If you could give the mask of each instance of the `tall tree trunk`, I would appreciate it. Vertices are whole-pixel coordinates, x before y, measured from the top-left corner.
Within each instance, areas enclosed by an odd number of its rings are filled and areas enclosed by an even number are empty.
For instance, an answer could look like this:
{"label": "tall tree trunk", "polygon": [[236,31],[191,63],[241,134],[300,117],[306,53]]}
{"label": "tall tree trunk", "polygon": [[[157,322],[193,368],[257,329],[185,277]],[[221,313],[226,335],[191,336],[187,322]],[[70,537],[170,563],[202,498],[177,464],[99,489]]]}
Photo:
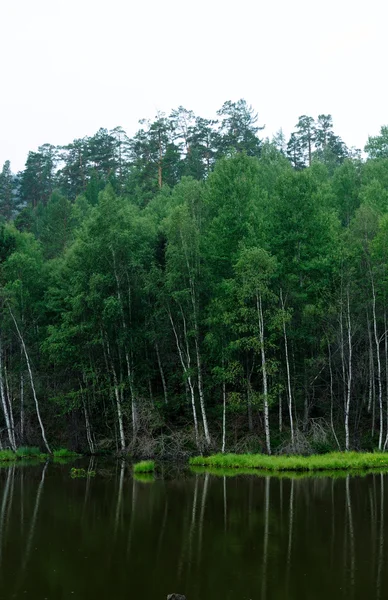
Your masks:
{"label": "tall tree trunk", "polygon": [[164,373],[163,366],[161,361],[158,343],[155,340],[155,348],[157,359],[160,374],[163,388],[165,404],[167,405],[168,403],[168,394],[165,376]]}
{"label": "tall tree trunk", "polygon": [[119,429],[120,446],[122,451],[125,451],[126,444],[124,430],[122,408],[118,380],[116,372],[111,355],[109,342],[106,338],[107,356],[109,361],[109,365],[113,380],[114,392],[116,403],[117,418]]}
{"label": "tall tree trunk", "polygon": [[199,348],[199,342],[196,336],[195,342],[197,363],[198,377],[198,391],[199,395],[201,412],[203,425],[205,438],[207,444],[210,445],[211,441],[208,425],[205,405],[205,401],[203,388],[202,371],[202,365],[200,353]]}
{"label": "tall tree trunk", "polygon": [[380,451],[382,449],[383,431],[384,422],[383,415],[382,381],[381,372],[381,364],[379,344],[379,340],[377,330],[376,305],[376,295],[373,277],[372,273],[371,276],[372,300],[372,308],[373,328],[376,351],[377,365],[378,398],[379,406],[379,438],[378,447]]}
{"label": "tall tree trunk", "polygon": [[346,317],[347,323],[348,349],[348,364],[347,387],[346,401],[345,414],[345,420],[346,442],[346,449],[348,452],[350,448],[349,435],[349,416],[351,396],[352,374],[352,334],[351,323],[350,308],[350,304],[349,287],[347,290],[347,313]]}
{"label": "tall tree trunk", "polygon": [[[190,292],[193,311],[194,334],[195,340],[195,345],[197,368],[198,390],[202,420],[205,438],[207,444],[210,445],[211,441],[208,425],[205,405],[205,401],[203,385],[202,368],[202,363],[200,351],[199,329],[197,315],[197,302],[195,284],[192,277],[190,275]],[[186,259],[188,271],[190,272],[189,261]]]}
{"label": "tall tree trunk", "polygon": [[283,298],[282,289],[280,289],[280,296],[282,308],[282,312],[283,320],[282,318],[283,326],[283,331],[285,351],[286,364],[287,380],[287,393],[289,414],[291,435],[291,439],[292,447],[295,447],[294,433],[293,414],[293,408],[292,393],[291,382],[290,367],[288,349],[288,341],[287,337],[286,324],[284,315],[285,307]]}
{"label": "tall tree trunk", "polygon": [[222,383],[223,401],[223,417],[222,424],[223,422],[222,429],[222,453],[226,452],[225,451],[226,439],[226,388],[225,379]]}
{"label": "tall tree trunk", "polygon": [[270,456],[271,452],[269,420],[268,388],[267,369],[266,357],[264,343],[264,321],[261,294],[257,292],[256,297],[256,303],[259,325],[259,329],[261,352],[261,362],[263,382],[263,391],[264,413],[264,420],[267,452]]}
{"label": "tall tree trunk", "polygon": [[19,337],[26,361],[30,380],[31,387],[35,404],[36,412],[38,419],[41,431],[42,438],[45,446],[49,454],[52,453],[49,445],[46,438],[45,428],[44,427],[40,412],[39,404],[36,393],[33,377],[30,361],[26,346],[22,335],[19,328],[16,320],[10,307],[8,306],[9,311]]}
{"label": "tall tree trunk", "polygon": [[124,351],[127,369],[127,373],[131,399],[131,407],[132,421],[133,437],[135,440],[137,431],[137,413],[136,400],[133,383],[133,376],[127,345],[126,334],[127,336],[127,326],[124,314],[124,308],[122,299],[118,274],[116,264],[116,256],[113,247],[111,247],[111,251],[113,259],[114,273],[116,284],[116,293],[119,304],[123,329],[125,338],[124,347]]}
{"label": "tall tree trunk", "polygon": [[[90,422],[86,401],[85,401],[83,388],[81,387],[80,392],[81,390],[81,397],[85,420],[86,435],[89,448],[91,454],[94,456],[95,452],[93,441]],[[86,381],[86,378],[84,374],[84,381]]]}
{"label": "tall tree trunk", "polygon": [[330,382],[330,420],[332,433],[338,447],[339,451],[341,450],[340,446],[335,430],[334,426],[333,413],[333,403],[334,399],[333,384],[333,376],[332,367],[331,352],[330,345],[329,341],[327,341],[328,349],[329,366]]}
{"label": "tall tree trunk", "polygon": [[0,337],[0,393],[2,406],[4,414],[9,442],[11,447],[13,451],[16,451],[16,446],[14,434],[14,430],[11,423],[10,412],[12,409],[11,405],[7,401],[4,383],[3,374],[3,363],[2,342]]}
{"label": "tall tree trunk", "polygon": [[196,411],[194,387],[190,373],[191,361],[188,344],[188,340],[186,335],[186,357],[184,356],[184,352],[182,348],[176,328],[170,311],[168,310],[168,314],[169,318],[173,331],[180,360],[185,377],[190,390],[192,410],[193,412],[193,419],[195,431],[195,435],[197,447],[199,447],[199,438],[198,423]]}

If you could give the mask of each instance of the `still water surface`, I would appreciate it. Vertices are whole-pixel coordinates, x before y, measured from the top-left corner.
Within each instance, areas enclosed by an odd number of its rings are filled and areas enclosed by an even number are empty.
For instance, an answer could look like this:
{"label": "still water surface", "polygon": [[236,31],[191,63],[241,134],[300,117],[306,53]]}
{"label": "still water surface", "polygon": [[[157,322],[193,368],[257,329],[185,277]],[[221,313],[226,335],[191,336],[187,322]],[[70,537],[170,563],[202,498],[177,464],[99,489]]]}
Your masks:
{"label": "still water surface", "polygon": [[171,473],[153,482],[137,481],[131,477],[130,469],[122,462],[112,466],[97,462],[95,479],[70,479],[70,465],[50,465],[0,468],[0,600],[26,598],[33,600],[164,600],[169,592],[185,593],[188,600],[290,600],[382,599],[388,596],[388,534],[387,475],[376,473],[365,477],[292,479],[255,476],[218,477],[204,474],[184,474],[172,477]]}

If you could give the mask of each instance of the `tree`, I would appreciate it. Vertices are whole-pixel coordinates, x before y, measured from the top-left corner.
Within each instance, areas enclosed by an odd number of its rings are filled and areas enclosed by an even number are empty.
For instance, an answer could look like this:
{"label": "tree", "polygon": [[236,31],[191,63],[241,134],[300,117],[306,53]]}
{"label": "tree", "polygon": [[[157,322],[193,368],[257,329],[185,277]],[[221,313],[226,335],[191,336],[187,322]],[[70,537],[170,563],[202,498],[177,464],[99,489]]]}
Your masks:
{"label": "tree", "polygon": [[0,174],[0,216],[4,218],[6,221],[10,221],[14,215],[15,205],[16,205],[15,190],[14,178],[11,172],[10,161],[6,161],[3,166],[2,171]]}
{"label": "tree", "polygon": [[244,324],[242,330],[247,332],[248,338],[247,342],[254,352],[260,355],[262,382],[262,393],[267,454],[271,454],[271,447],[269,417],[270,395],[268,384],[268,375],[270,370],[267,352],[267,333],[268,327],[266,309],[267,304],[270,308],[275,296],[270,292],[270,280],[276,269],[276,261],[262,248],[256,247],[242,250],[235,265],[237,292],[239,300],[241,317]]}
{"label": "tree", "polygon": [[230,156],[234,151],[239,152],[244,152],[250,156],[259,156],[260,152],[261,141],[256,134],[265,128],[257,126],[258,116],[243,98],[236,102],[228,101],[217,111],[217,115],[221,117],[221,121],[219,131],[220,136],[219,145],[219,155]]}
{"label": "tree", "polygon": [[21,201],[35,208],[39,203],[46,204],[54,188],[55,180],[55,170],[57,162],[57,149],[48,143],[38,148],[38,152],[29,152],[24,171],[20,175],[20,197]]}
{"label": "tree", "polygon": [[368,155],[370,159],[388,158],[388,125],[383,125],[380,130],[380,135],[376,136],[369,136],[368,141],[364,149]]}

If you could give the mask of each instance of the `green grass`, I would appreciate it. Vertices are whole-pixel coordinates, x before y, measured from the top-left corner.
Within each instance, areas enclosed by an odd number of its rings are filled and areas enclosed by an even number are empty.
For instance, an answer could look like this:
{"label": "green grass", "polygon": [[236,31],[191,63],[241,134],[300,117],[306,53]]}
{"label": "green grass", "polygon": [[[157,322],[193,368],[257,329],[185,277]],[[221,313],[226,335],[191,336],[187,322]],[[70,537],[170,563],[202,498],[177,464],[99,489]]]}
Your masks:
{"label": "green grass", "polygon": [[16,450],[16,454],[17,458],[34,458],[39,457],[43,454],[38,447],[29,447],[25,446],[27,447],[20,447]]}
{"label": "green grass", "polygon": [[133,469],[134,473],[150,473],[154,472],[155,468],[155,462],[152,460],[146,460],[133,464]]}
{"label": "green grass", "polygon": [[80,456],[78,453],[71,451],[65,448],[61,448],[57,450],[52,451],[54,452],[53,453],[54,458],[58,458],[75,457]]}
{"label": "green grass", "polygon": [[18,460],[17,459],[17,456],[13,451],[9,450],[0,450],[0,461],[5,461],[5,462]]}
{"label": "green grass", "polygon": [[265,471],[276,472],[293,471],[299,472],[348,470],[383,469],[388,469],[388,453],[380,453],[336,452],[322,455],[302,456],[270,456],[258,454],[218,454],[206,457],[199,456],[190,459],[190,466],[205,467],[228,469],[257,469]]}

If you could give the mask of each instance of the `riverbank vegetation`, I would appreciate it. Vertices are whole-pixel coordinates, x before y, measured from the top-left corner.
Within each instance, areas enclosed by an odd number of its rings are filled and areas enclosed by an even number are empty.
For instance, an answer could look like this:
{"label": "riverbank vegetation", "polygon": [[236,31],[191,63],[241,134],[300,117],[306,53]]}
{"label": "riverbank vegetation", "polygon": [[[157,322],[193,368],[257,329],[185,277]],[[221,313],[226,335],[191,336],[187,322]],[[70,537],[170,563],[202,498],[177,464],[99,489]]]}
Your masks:
{"label": "riverbank vegetation", "polygon": [[152,460],[145,460],[134,464],[133,467],[133,471],[135,474],[144,473],[153,473],[155,470],[155,462]]}
{"label": "riverbank vegetation", "polygon": [[301,116],[288,142],[282,133],[266,140],[255,112],[243,100],[223,104],[216,121],[199,117],[181,107],[142,126],[131,140],[120,127],[58,147],[47,144],[29,153],[24,170],[15,176],[6,162],[0,175],[0,443],[5,450],[32,444],[51,456],[54,447],[65,446],[80,452],[116,452],[141,458],[162,457],[181,458],[202,452],[324,453],[333,450],[386,450],[388,442],[388,312],[388,128],[367,141],[364,158],[336,135],[330,115]]}
{"label": "riverbank vegetation", "polygon": [[210,467],[213,469],[255,469],[274,472],[287,471],[329,471],[336,470],[343,471],[354,470],[377,469],[383,470],[388,469],[388,454],[379,452],[373,453],[351,452],[344,453],[338,452],[320,455],[300,456],[296,455],[290,456],[272,456],[256,454],[217,454],[206,457],[202,456],[194,457],[190,458],[190,465],[193,467],[197,466],[202,467]]}

